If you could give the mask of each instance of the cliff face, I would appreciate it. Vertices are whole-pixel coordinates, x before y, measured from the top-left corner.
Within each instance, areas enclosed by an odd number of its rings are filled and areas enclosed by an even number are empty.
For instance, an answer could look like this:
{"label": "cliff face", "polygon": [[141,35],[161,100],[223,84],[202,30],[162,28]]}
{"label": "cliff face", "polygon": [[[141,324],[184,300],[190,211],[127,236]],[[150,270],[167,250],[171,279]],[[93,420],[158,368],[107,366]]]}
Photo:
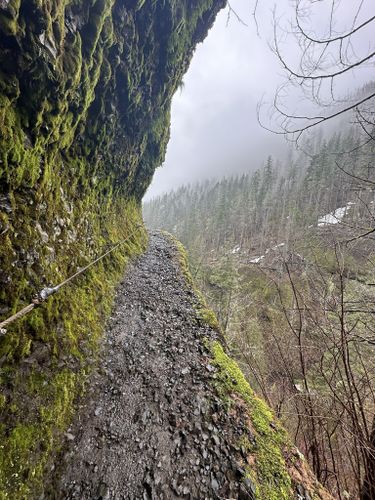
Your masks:
{"label": "cliff face", "polygon": [[133,232],[140,219],[140,201],[157,166],[162,162],[169,135],[169,113],[171,99],[190,61],[195,45],[203,39],[226,0],[48,0],[0,0],[0,319],[5,318],[31,300],[44,286],[58,283],[87,263],[113,243],[132,235],[129,243],[80,279],[79,285],[64,289],[45,305],[11,326],[0,338],[0,498],[29,498],[37,489],[52,450],[58,446],[60,435],[70,420],[73,400],[81,388],[89,364],[93,359],[103,319],[109,312],[113,287],[123,272],[127,258],[144,247],[145,237],[143,230]]}
{"label": "cliff face", "polygon": [[[110,179],[112,189],[140,199],[146,188],[154,169],[162,160],[168,133],[170,100],[187,68],[195,45],[203,39],[224,1],[202,0],[175,2],[98,0],[89,2],[54,0],[49,2],[10,0],[1,0],[0,9],[1,105],[2,109],[1,176],[12,189],[23,187],[33,188],[46,177],[47,166],[54,157],[54,177],[59,171],[74,178]],[[84,176],[76,166],[78,159],[86,162]]]}

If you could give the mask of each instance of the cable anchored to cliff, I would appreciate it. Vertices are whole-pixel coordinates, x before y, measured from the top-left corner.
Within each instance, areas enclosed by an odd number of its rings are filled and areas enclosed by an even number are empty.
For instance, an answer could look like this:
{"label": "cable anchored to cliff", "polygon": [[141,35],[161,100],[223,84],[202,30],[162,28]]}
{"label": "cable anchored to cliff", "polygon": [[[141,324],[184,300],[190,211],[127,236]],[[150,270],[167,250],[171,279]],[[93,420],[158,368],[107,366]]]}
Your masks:
{"label": "cable anchored to cliff", "polygon": [[130,240],[136,232],[143,225],[138,224],[133,232],[125,239],[115,244],[112,248],[78,271],[57,285],[52,287],[45,287],[37,294],[30,304],[0,323],[0,336],[7,333],[6,326],[25,316],[43,303],[48,300],[48,298],[57,293],[62,287],[66,285],[110,254],[120,246]]}

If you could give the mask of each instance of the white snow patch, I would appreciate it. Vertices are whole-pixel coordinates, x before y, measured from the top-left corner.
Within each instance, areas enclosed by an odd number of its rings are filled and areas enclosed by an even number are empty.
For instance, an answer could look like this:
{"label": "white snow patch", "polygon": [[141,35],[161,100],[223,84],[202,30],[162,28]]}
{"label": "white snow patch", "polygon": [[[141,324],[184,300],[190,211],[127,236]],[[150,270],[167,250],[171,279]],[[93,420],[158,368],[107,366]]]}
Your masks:
{"label": "white snow patch", "polygon": [[285,245],[284,241],[283,243],[278,244],[271,248],[273,249],[271,250],[275,250],[284,246],[285,246]]}
{"label": "white snow patch", "polygon": [[241,248],[240,246],[235,246],[237,247],[234,247],[231,253],[234,254],[235,254],[239,252]]}
{"label": "white snow patch", "polygon": [[259,263],[263,258],[264,260],[265,255],[263,255],[259,257],[255,257],[255,258],[250,260],[249,262],[252,263]]}
{"label": "white snow patch", "polygon": [[285,246],[285,242],[278,244],[270,248],[266,249],[265,254],[258,257],[255,257],[248,262],[252,263],[258,263],[265,258],[266,255],[272,250],[277,250],[277,249],[282,247]]}
{"label": "white snow patch", "polygon": [[344,217],[350,209],[352,205],[356,205],[355,204],[354,202],[348,202],[348,203],[345,207],[341,207],[326,215],[318,219],[318,225],[319,227],[328,225],[332,225],[341,223]]}
{"label": "white snow patch", "polygon": [[270,248],[266,249],[265,254],[266,255],[272,250],[277,250],[277,249],[282,247],[285,246],[285,243],[282,243],[278,244]]}

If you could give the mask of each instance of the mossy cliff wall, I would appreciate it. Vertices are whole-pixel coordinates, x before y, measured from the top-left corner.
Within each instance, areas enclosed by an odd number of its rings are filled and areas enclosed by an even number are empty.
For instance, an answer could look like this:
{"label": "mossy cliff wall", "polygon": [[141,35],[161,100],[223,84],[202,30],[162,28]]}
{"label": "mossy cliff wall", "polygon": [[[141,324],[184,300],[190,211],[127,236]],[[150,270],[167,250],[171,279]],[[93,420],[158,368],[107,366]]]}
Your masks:
{"label": "mossy cliff wall", "polygon": [[[141,220],[140,201],[157,166],[162,162],[169,135],[169,113],[171,99],[187,68],[196,44],[204,38],[225,0],[0,0],[0,320],[30,302],[34,294],[46,285],[58,283],[112,244],[130,235]],[[145,243],[145,234],[142,228],[124,246],[24,319],[14,323],[0,339],[0,498],[33,498],[38,490],[52,450],[57,448],[71,416],[73,400],[82,388],[90,363],[94,361],[102,324],[111,307],[112,290],[122,274],[128,257],[141,250]]]}

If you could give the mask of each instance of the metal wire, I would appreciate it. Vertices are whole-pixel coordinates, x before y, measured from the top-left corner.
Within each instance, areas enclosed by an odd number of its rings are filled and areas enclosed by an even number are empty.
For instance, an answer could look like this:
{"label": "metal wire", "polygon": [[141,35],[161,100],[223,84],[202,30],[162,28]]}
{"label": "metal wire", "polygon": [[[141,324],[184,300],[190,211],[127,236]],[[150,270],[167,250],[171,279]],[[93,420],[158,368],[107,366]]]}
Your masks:
{"label": "metal wire", "polygon": [[115,250],[120,246],[131,239],[138,229],[142,227],[140,223],[133,232],[125,239],[116,244],[109,250],[81,269],[57,285],[52,287],[46,287],[40,291],[30,304],[0,323],[0,336],[7,333],[6,327],[10,324],[31,312],[32,310],[40,305],[47,300],[51,296],[58,292],[61,288],[86,271]]}

